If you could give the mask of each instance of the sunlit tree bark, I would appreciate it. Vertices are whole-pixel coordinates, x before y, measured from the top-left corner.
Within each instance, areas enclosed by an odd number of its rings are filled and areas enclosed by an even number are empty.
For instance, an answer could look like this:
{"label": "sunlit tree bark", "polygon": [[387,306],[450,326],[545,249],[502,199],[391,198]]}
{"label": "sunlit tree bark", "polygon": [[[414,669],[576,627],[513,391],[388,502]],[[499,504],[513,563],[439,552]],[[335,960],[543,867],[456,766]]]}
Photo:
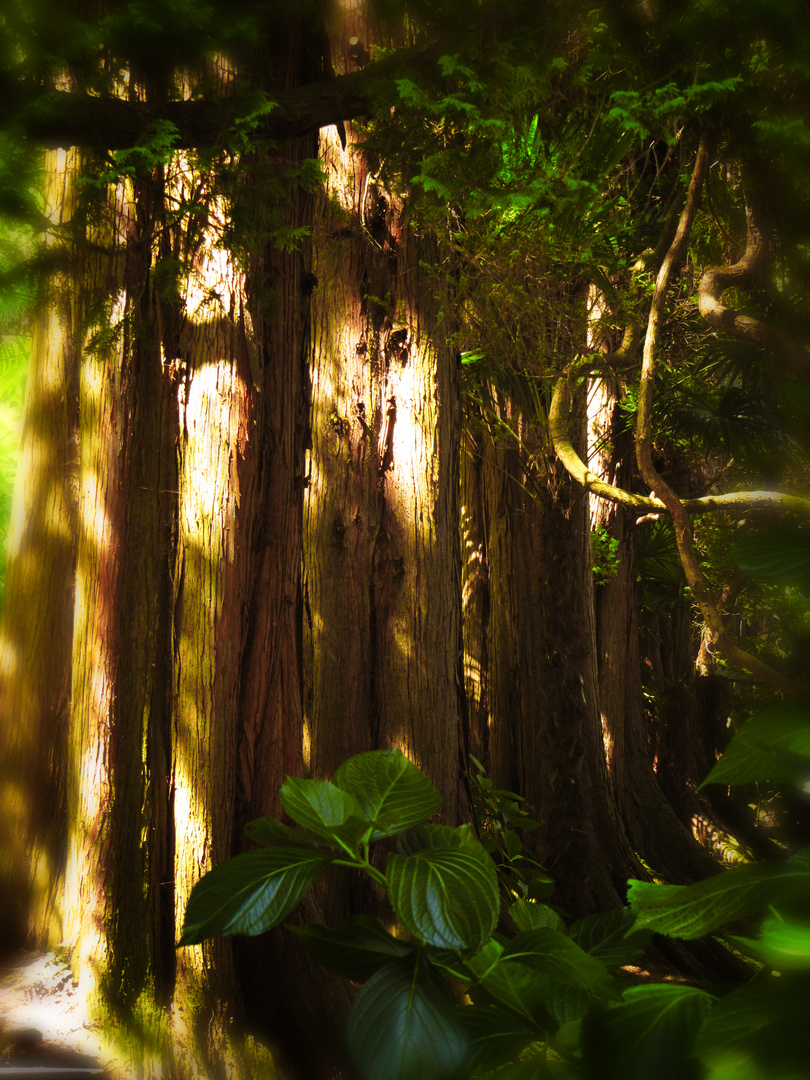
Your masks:
{"label": "sunlit tree bark", "polygon": [[[34,851],[36,908],[21,889],[16,909],[29,908],[41,944],[70,943],[81,996],[119,1061],[189,1076],[271,1069],[267,1053],[243,1038],[242,1005],[231,940],[174,953],[191,887],[207,869],[242,847],[244,822],[278,808],[277,791],[286,772],[301,772],[300,575],[307,249],[283,250],[267,237],[240,266],[221,243],[229,209],[192,161],[181,155],[165,170],[113,185],[92,207],[69,276],[52,279],[37,330],[27,412],[26,501],[20,556],[12,552],[5,614],[16,645],[7,651],[3,730],[17,778],[4,776],[5,823],[22,844],[20,862],[3,869],[17,877]],[[51,155],[48,193],[57,213],[69,217],[73,208],[63,155]],[[278,226],[305,226],[309,202],[292,181]],[[206,205],[205,223],[165,214],[185,199]],[[314,139],[281,150],[285,173],[314,151]],[[237,167],[272,172],[275,162],[267,157]],[[21,643],[28,653],[25,668],[11,666]],[[25,940],[25,927],[17,925],[14,944]],[[299,77],[290,58],[286,77]],[[21,707],[31,722],[17,724]]]}
{"label": "sunlit tree bark", "polygon": [[[423,267],[437,263],[436,242],[416,235],[404,219],[404,206],[372,177],[351,131],[345,148],[331,128],[321,136],[327,183],[316,221],[313,304],[312,433],[306,518],[307,724],[312,774],[328,775],[345,756],[377,746],[399,746],[429,773],[443,795],[443,816],[455,821],[459,799],[460,701],[460,603],[457,541],[459,408],[456,360],[446,344],[432,285]],[[348,42],[354,35],[367,43],[368,30],[356,12],[343,22],[332,51],[337,66],[349,64]]]}
{"label": "sunlit tree bark", "polygon": [[[0,638],[0,888],[5,901],[0,944],[5,951],[27,939],[36,944],[58,939],[63,909],[60,891],[65,854],[66,818],[65,807],[76,513],[75,489],[79,319],[76,295],[68,265],[70,246],[53,236],[48,247],[62,263],[43,280],[41,303],[34,321],[31,362],[26,389],[25,418],[10,538]],[[76,211],[76,181],[80,155],[56,150],[46,156],[45,214],[58,227],[68,225]]]}

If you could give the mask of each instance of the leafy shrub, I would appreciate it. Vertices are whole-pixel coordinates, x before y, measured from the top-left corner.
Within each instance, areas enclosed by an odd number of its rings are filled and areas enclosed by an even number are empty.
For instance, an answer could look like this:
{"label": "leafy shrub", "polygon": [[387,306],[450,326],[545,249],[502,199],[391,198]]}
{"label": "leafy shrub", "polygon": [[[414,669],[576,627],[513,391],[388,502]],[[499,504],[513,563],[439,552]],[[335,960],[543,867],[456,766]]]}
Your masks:
{"label": "leafy shrub", "polygon": [[[591,916],[566,927],[550,906],[513,894],[507,916],[518,933],[503,933],[495,861],[470,828],[427,823],[441,801],[433,784],[397,749],[360,754],[341,765],[332,782],[289,778],[281,788],[281,804],[297,828],[266,817],[247,828],[261,848],[234,857],[206,874],[191,891],[180,947],[222,934],[259,934],[281,923],[327,865],[346,866],[366,873],[384,890],[399,924],[394,934],[377,918],[359,914],[335,926],[288,927],[322,966],[360,984],[345,1033],[349,1050],[359,1070],[371,1080],[404,1080],[496,1076],[503,1080],[527,1080],[546,1076],[633,1080],[796,1080],[803,1075],[810,1048],[805,1020],[810,988],[810,853],[800,853],[778,865],[739,867],[691,887],[630,882],[630,907]],[[737,947],[759,961],[756,977],[722,997],[676,982],[631,985],[616,970],[639,959],[657,932],[690,940],[765,912],[758,939],[735,937]],[[396,836],[396,850],[388,853],[384,871],[371,863],[372,844]],[[804,743],[799,754],[810,759]]]}

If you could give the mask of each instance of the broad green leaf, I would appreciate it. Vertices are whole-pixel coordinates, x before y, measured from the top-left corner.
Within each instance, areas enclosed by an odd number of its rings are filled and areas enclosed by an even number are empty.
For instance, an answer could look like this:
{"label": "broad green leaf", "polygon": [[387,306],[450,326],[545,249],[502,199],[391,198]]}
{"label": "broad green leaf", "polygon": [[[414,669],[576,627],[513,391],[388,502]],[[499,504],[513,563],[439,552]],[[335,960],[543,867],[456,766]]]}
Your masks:
{"label": "broad green leaf", "polygon": [[416,955],[393,961],[374,974],[360,991],[353,1005],[346,1030],[346,1038],[350,1054],[361,1071],[370,1080],[437,1080],[456,1075],[467,1052],[467,1041],[439,985]]}
{"label": "broad green leaf", "polygon": [[294,821],[328,840],[341,841],[354,851],[363,837],[369,833],[369,826],[362,818],[362,811],[356,799],[349,793],[327,781],[294,778],[288,777],[280,791],[281,804],[286,812]]}
{"label": "broad green leaf", "polygon": [[695,1050],[715,1080],[735,1080],[752,1077],[756,1080],[802,1080],[806,1077],[810,1060],[810,1026],[807,1021],[809,985],[806,976],[796,979],[785,975],[780,977],[766,976],[735,990],[718,1001],[711,1010],[695,1041]]}
{"label": "broad green leaf", "polygon": [[758,940],[740,939],[757,950],[771,967],[781,970],[810,968],[810,925],[787,921],[775,918],[768,918],[763,922]]}
{"label": "broad green leaf", "polygon": [[470,1044],[469,1070],[484,1071],[494,1069],[508,1061],[532,1042],[542,1038],[543,1032],[527,1020],[516,1016],[511,1012],[496,1006],[471,1005],[461,1008],[458,1014]]}
{"label": "broad green leaf", "polygon": [[548,984],[545,978],[517,961],[496,963],[482,978],[478,987],[471,987],[470,994],[476,1004],[489,1002],[507,1007],[513,1013],[522,1017],[534,1027],[546,1031],[555,1031],[558,1024],[547,1008]]}
{"label": "broad green leaf", "polygon": [[725,751],[701,786],[711,783],[729,785],[771,780],[793,780],[803,771],[810,772],[810,706],[805,702],[788,701],[779,704],[748,720],[734,736]]}
{"label": "broad green leaf", "polygon": [[756,914],[771,904],[810,889],[810,866],[798,856],[781,866],[759,865],[736,867],[691,886],[671,886],[633,880],[629,882],[628,898],[635,917],[634,929],[647,928],[660,933],[688,939],[695,939],[741,917]]}
{"label": "broad green leaf", "polygon": [[608,968],[612,968],[631,963],[639,957],[652,942],[652,931],[642,930],[629,933],[634,922],[634,916],[630,908],[625,907],[586,917],[573,924],[569,931],[569,936],[586,952],[597,959]]}
{"label": "broad green leaf", "polygon": [[336,927],[288,925],[288,929],[295,933],[308,952],[324,967],[342,976],[358,982],[365,982],[377,971],[393,959],[413,952],[413,945],[393,937],[376,918],[361,915],[345,920]]}
{"label": "broad green leaf", "polygon": [[353,757],[339,768],[333,778],[334,784],[354,797],[360,805],[363,819],[375,826],[371,839],[405,831],[429,818],[438,807],[441,799],[438,791],[426,776],[397,749],[367,752]]}
{"label": "broad green leaf", "polygon": [[258,850],[239,855],[222,863],[203,876],[192,889],[179,946],[195,944],[211,937],[232,934],[257,935],[278,924],[297,904],[316,876],[331,860],[313,851],[288,848],[281,850]]}
{"label": "broad green leaf", "polygon": [[559,915],[550,906],[521,899],[514,902],[509,909],[509,914],[519,931],[526,931],[545,927],[555,930],[564,931],[564,925]]}
{"label": "broad green leaf", "polygon": [[397,847],[400,853],[407,856],[434,849],[464,848],[472,852],[484,861],[489,862],[489,857],[469,825],[454,827],[436,824],[428,824],[413,827],[397,838]]}
{"label": "broad green leaf", "polygon": [[558,1022],[563,1023],[582,1015],[593,1002],[618,998],[619,993],[604,966],[564,934],[547,927],[522,933],[508,943],[501,956],[501,964],[518,962],[542,980],[544,1003]]}
{"label": "broad green leaf", "polygon": [[481,980],[498,964],[503,951],[503,945],[495,938],[490,938],[485,944],[482,949],[472,956],[465,958],[466,970],[472,972],[476,979]]}
{"label": "broad green leaf", "polygon": [[326,854],[324,842],[322,838],[316,834],[307,830],[292,828],[274,818],[268,816],[256,819],[245,826],[245,832],[248,837],[255,842],[268,847],[289,847],[317,849]]}
{"label": "broad green leaf", "polygon": [[586,1077],[590,1080],[698,1080],[701,1071],[693,1052],[693,1045],[698,1029],[715,1001],[710,995],[696,988],[671,984],[655,984],[634,987],[625,991],[622,1002],[589,1015],[583,1023],[581,1044]]}
{"label": "broad green leaf", "polygon": [[398,917],[416,938],[435,947],[477,952],[491,935],[496,925],[499,907],[497,876],[492,862],[476,841],[474,847],[466,842],[454,847],[429,848],[410,855],[390,854],[386,868],[389,897]]}

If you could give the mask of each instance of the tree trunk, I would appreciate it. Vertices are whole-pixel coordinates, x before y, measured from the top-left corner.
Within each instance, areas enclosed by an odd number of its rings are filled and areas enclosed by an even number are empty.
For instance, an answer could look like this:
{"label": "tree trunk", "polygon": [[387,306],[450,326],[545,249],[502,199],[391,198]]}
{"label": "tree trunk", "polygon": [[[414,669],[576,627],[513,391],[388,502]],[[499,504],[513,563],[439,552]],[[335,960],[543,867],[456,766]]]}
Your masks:
{"label": "tree trunk", "polygon": [[[542,467],[527,467],[517,446],[490,435],[484,439],[482,512],[486,539],[489,619],[486,651],[489,661],[488,765],[494,784],[524,795],[531,813],[540,821],[537,854],[557,883],[556,901],[574,916],[618,905],[628,877],[644,875],[624,837],[608,785],[597,703],[594,615],[586,500],[565,474],[541,453]],[[539,438],[504,400],[499,404],[503,420],[518,428],[523,445],[530,448]]]}
{"label": "tree trunk", "polygon": [[[678,818],[657,779],[653,769],[644,706],[640,664],[634,521],[624,508],[594,497],[591,517],[594,527],[602,526],[616,543],[616,576],[611,576],[597,589],[597,614],[600,708],[613,790],[630,843],[647,865],[670,882],[685,883],[719,872],[720,866]],[[589,468],[607,482],[632,491],[632,439],[621,418],[615,394],[602,382],[591,387],[589,425],[590,444],[597,449],[590,455]]]}
{"label": "tree trunk", "polygon": [[[62,909],[60,894],[66,847],[66,772],[75,559],[76,505],[74,485],[78,399],[77,385],[79,320],[72,279],[64,265],[69,256],[69,245],[51,240],[51,249],[64,264],[42,282],[41,304],[34,323],[19,466],[9,541],[5,592],[0,629],[0,784],[3,799],[0,820],[0,891],[6,902],[0,937],[0,953],[6,954],[27,943],[39,948],[48,941],[60,940]],[[76,212],[75,182],[80,163],[77,152],[54,151],[46,155],[44,212],[56,225],[66,225]]]}
{"label": "tree trunk", "polygon": [[[423,267],[438,262],[435,241],[415,234],[405,222],[403,205],[380,187],[349,133],[346,148],[331,128],[322,134],[322,156],[328,179],[316,220],[314,270],[318,284],[313,295],[312,432],[305,533],[307,672],[307,727],[312,775],[327,776],[349,755],[375,747],[398,746],[428,773],[442,794],[442,816],[452,823],[458,815],[461,736],[460,654],[461,646],[458,538],[459,416],[457,366],[450,347],[443,345],[437,305]],[[349,38],[355,36],[368,45],[369,30],[357,13],[343,21],[332,51],[338,71],[350,65]]]}
{"label": "tree trunk", "polygon": [[[38,858],[33,888],[18,891],[16,911],[30,909],[41,944],[70,941],[82,998],[119,1059],[144,1073],[167,1067],[179,1076],[211,1076],[232,1069],[245,1076],[270,1068],[268,1054],[243,1038],[242,1007],[230,939],[174,953],[191,887],[207,869],[240,849],[243,823],[278,808],[277,791],[286,772],[301,773],[300,574],[307,251],[258,250],[246,272],[216,246],[225,208],[210,195],[205,230],[165,223],[163,204],[206,192],[208,180],[179,158],[167,173],[115,184],[100,201],[76,277],[54,281],[36,336],[26,422],[27,493],[25,527],[9,565],[6,633],[26,648],[28,665],[14,667],[7,649],[3,735],[18,781],[2,777],[16,814],[3,820]],[[290,203],[281,207],[290,225],[305,225],[310,202],[292,186]],[[53,154],[48,189],[67,217],[72,197],[54,192],[66,169]],[[163,272],[172,258],[191,269],[173,295]],[[72,528],[69,455],[78,457],[78,507]],[[284,149],[285,169],[315,149],[311,142]],[[78,393],[78,425],[70,417]],[[22,878],[22,865],[3,869]],[[69,857],[62,895],[61,869]]]}

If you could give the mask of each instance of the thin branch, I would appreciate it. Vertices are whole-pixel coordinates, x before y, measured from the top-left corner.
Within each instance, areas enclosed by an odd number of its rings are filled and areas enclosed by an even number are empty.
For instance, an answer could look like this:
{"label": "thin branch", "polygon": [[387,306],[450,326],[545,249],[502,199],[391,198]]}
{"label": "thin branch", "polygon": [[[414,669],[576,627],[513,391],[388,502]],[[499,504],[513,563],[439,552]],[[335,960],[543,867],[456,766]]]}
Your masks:
{"label": "thin branch", "polygon": [[722,616],[712,598],[695,551],[691,527],[685,506],[656,470],[652,461],[651,421],[654,386],[654,365],[664,317],[666,295],[675,267],[682,257],[697,209],[701,190],[708,168],[708,153],[705,144],[700,144],[686,202],[675,236],[659,272],[651,305],[643,354],[636,436],[636,457],[642,477],[651,490],[661,501],[673,520],[680,559],[691,592],[702,613],[713,644],[734,666],[747,671],[781,692],[789,694],[807,694],[810,688],[783,676],[772,667],[741,648],[727,631]]}
{"label": "thin branch", "polygon": [[[636,513],[655,516],[668,508],[660,498],[634,494],[605,482],[589,470],[573,446],[568,430],[568,418],[571,406],[571,392],[568,376],[562,376],[555,387],[548,415],[548,429],[555,453],[570,475],[591,494],[625,506]],[[697,514],[730,509],[739,510],[768,507],[810,516],[810,499],[778,492],[755,490],[707,496],[682,500],[681,504],[688,513]]]}
{"label": "thin branch", "polygon": [[767,245],[755,210],[749,203],[746,207],[747,236],[745,252],[737,263],[727,267],[711,267],[703,273],[699,286],[698,302],[700,313],[710,326],[757,345],[772,352],[782,360],[787,373],[806,382],[810,377],[810,357],[804,348],[763,321],[754,317],[741,314],[733,309],[723,306],[720,301],[723,291],[732,286],[746,284],[758,270],[767,253]]}

